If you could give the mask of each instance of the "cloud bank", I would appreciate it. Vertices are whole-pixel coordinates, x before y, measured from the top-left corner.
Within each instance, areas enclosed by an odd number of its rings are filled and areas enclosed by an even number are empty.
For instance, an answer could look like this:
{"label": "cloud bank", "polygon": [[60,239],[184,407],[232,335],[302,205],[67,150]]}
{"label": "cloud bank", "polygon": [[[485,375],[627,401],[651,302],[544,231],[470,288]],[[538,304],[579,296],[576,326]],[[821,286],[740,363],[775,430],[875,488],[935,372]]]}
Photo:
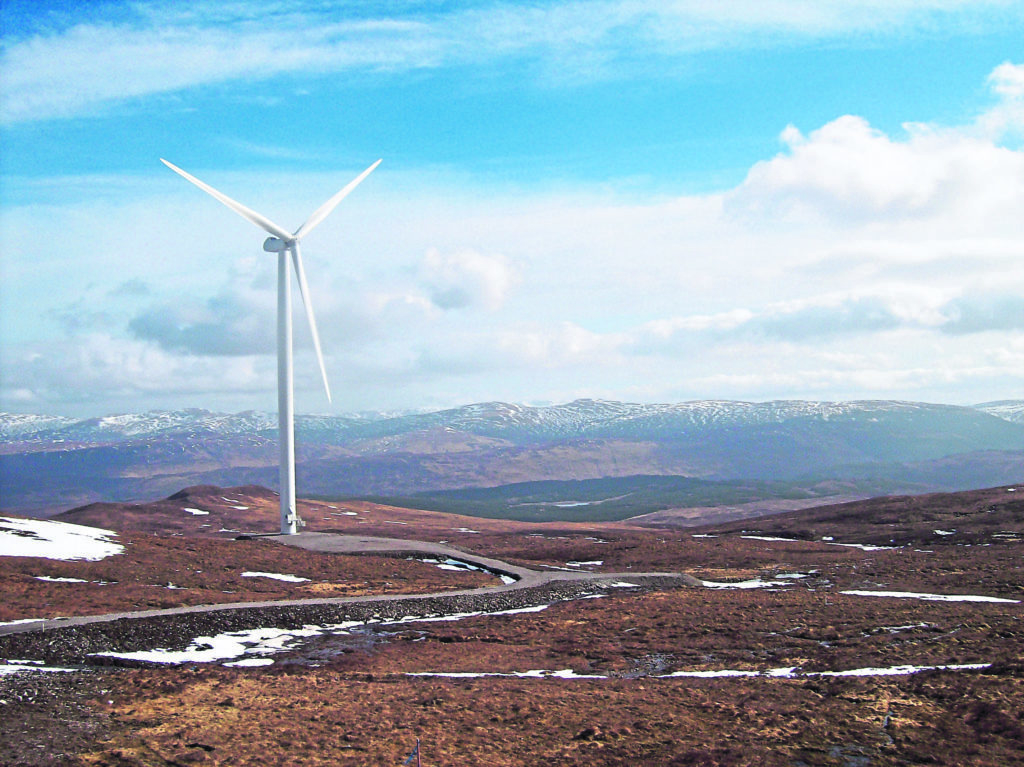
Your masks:
{"label": "cloud bank", "polygon": [[[382,170],[311,237],[304,254],[329,372],[341,409],[447,406],[474,400],[558,401],[583,396],[646,400],[894,397],[965,402],[1019,397],[1024,385],[1024,250],[1019,201],[1024,199],[1024,64],[994,61],[986,81],[989,105],[961,124],[913,123],[886,129],[850,113],[781,130],[777,153],[749,164],[741,180],[705,194],[619,193],[568,182],[556,189],[497,188],[434,168]],[[324,17],[318,3],[142,5],[66,25],[48,17],[11,30],[2,49],[4,120],[27,130],[50,119],[87,116],[160,94],[230,82],[303,87],[301,76],[364,72],[380,76],[468,67],[498,78],[511,65],[553,88],[572,87],[704,51],[812,40],[832,42],[927,28],[937,18],[989,25],[1021,9],[996,2],[858,2],[780,3],[616,2],[486,3],[379,18],[371,12],[341,22]],[[179,180],[155,175],[40,179],[0,217],[5,245],[3,320],[6,338],[0,394],[5,407],[41,410],[194,406],[273,409],[275,271],[250,227]],[[300,220],[337,186],[336,174],[232,171],[208,180],[278,220]],[[301,314],[296,314],[298,387],[303,409],[323,408],[319,386]],[[291,147],[239,140],[237,146],[264,158],[306,157]],[[113,60],[139,62],[125,79],[105,76]],[[288,192],[285,215],[264,203]],[[576,82],[557,81],[558,69],[571,69]]]}

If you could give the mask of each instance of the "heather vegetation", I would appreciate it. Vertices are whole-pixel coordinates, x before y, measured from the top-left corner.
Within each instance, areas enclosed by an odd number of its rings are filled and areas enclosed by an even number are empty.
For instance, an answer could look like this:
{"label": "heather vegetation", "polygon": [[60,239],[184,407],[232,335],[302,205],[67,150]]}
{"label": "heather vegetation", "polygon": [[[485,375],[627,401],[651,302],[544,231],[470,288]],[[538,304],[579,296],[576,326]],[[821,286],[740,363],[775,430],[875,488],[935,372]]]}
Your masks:
{"label": "heather vegetation", "polygon": [[[1015,486],[965,493],[869,500],[699,528],[643,528],[621,523],[525,523],[353,502],[302,501],[301,512],[317,530],[454,542],[464,551],[580,582],[548,591],[530,610],[445,614],[441,607],[423,621],[411,604],[364,605],[343,628],[312,631],[305,618],[242,666],[229,659],[166,667],[107,657],[79,672],[0,675],[8,762],[31,765],[303,764],[398,765],[421,740],[423,764],[772,765],[1018,764],[1024,751],[1024,633],[1020,628],[1024,591],[1024,498]],[[339,587],[361,578],[366,593],[382,594],[402,578],[403,588],[495,582],[490,575],[444,570],[423,561],[317,553],[277,545],[268,539],[237,541],[210,528],[247,518],[253,530],[273,524],[274,495],[258,488],[204,487],[151,504],[93,506],[66,515],[77,522],[129,520],[135,532],[119,532],[126,552],[96,562],[9,559],[4,588],[29,581],[29,572],[93,581],[111,577],[180,584],[198,601],[206,601],[203,574],[251,599],[312,596],[318,583]],[[36,581],[56,607],[76,612],[88,590],[98,610],[111,585]],[[165,625],[152,647],[218,644],[191,619]],[[20,642],[21,654],[59,662],[59,632]],[[682,571],[698,580],[673,583],[629,577],[642,571]],[[307,577],[302,583],[243,577],[244,569]],[[266,612],[270,625],[288,624],[287,612]],[[99,647],[104,635],[100,628],[80,636]],[[578,580],[609,575],[596,590]],[[144,621],[132,635],[142,642]]]}

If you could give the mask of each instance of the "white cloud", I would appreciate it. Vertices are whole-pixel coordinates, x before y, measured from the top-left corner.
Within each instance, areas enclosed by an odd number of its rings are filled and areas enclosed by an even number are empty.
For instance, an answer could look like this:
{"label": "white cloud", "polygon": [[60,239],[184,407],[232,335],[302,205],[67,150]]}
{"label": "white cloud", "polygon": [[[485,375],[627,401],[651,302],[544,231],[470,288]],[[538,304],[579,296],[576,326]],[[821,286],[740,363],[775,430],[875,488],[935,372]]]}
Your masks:
{"label": "white cloud", "polygon": [[420,276],[427,288],[433,303],[444,310],[479,306],[494,311],[501,307],[508,292],[516,282],[516,275],[506,259],[500,255],[487,255],[471,250],[463,250],[445,255],[433,247],[424,256]]}
{"label": "white cloud", "polygon": [[792,126],[781,134],[788,152],[754,166],[741,186],[727,198],[726,209],[739,215],[821,217],[841,226],[856,226],[879,221],[897,222],[909,219],[932,219],[954,213],[959,221],[979,230],[1003,219],[1018,204],[1024,160],[1020,154],[974,137],[965,132],[934,131],[922,126],[911,126],[906,140],[892,139],[859,117],[844,115],[805,137]]}
{"label": "white cloud", "polygon": [[520,364],[532,367],[561,367],[591,364],[603,366],[617,362],[617,351],[622,339],[615,334],[603,334],[590,331],[574,323],[566,321],[552,327],[508,329],[500,333],[498,339],[499,348]]}
{"label": "white cloud", "polygon": [[246,355],[267,353],[275,347],[274,309],[270,301],[253,299],[237,292],[224,292],[204,302],[188,299],[165,302],[149,307],[131,319],[127,327],[135,337],[155,342],[165,349],[199,355]]}
{"label": "white cloud", "polygon": [[1005,62],[993,70],[988,79],[995,93],[1009,99],[1019,99],[1024,98],[1024,65],[1016,65],[1010,62]]}
{"label": "white cloud", "polygon": [[106,333],[90,333],[50,346],[44,356],[28,352],[14,352],[6,369],[3,384],[5,398],[9,390],[22,398],[31,391],[31,398],[41,403],[62,402],[66,403],[120,400],[130,402],[152,395],[171,397],[186,394],[198,395],[227,390],[236,393],[272,392],[274,377],[273,359],[241,356],[223,357],[183,355],[165,351],[153,343],[132,340]]}
{"label": "white cloud", "polygon": [[952,218],[961,235],[966,231],[987,233],[1005,228],[1006,221],[1015,219],[1024,186],[1024,154],[997,143],[1009,133],[1024,129],[1024,67],[1007,62],[995,68],[987,80],[998,102],[980,115],[974,124],[950,128],[914,123],[904,124],[905,136],[892,137],[873,127],[865,119],[852,115],[840,116],[806,136],[792,124],[779,134],[786,151],[771,159],[754,164],[743,183],[725,197],[726,210],[735,215],[762,218],[781,216],[799,219],[824,218],[834,225],[853,228],[874,223],[896,224],[902,221],[928,221],[932,223]]}
{"label": "white cloud", "polygon": [[1005,62],[993,70],[988,79],[989,84],[995,94],[1000,97],[1000,102],[981,116],[977,122],[983,134],[996,140],[1009,136],[1024,137],[1024,65],[1017,65],[1010,62]]}
{"label": "white cloud", "polygon": [[680,332],[730,331],[742,326],[754,319],[754,313],[748,309],[736,309],[713,315],[696,315],[681,317],[676,317],[654,320],[644,325],[643,332],[659,339],[667,339]]}
{"label": "white cloud", "polygon": [[944,321],[940,327],[943,332],[953,334],[967,334],[994,331],[1024,331],[1024,297],[1019,294],[995,294],[982,296],[966,296],[958,298],[943,307]]}

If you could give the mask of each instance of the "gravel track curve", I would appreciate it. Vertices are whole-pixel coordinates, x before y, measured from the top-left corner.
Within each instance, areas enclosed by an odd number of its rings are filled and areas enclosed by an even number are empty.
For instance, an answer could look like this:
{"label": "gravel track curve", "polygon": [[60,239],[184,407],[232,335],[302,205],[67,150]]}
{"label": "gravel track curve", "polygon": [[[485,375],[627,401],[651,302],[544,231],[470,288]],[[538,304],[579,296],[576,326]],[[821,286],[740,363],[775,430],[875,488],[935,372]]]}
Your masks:
{"label": "gravel track curve", "polygon": [[625,590],[616,584],[624,581],[634,585],[628,593],[702,586],[694,577],[680,573],[585,573],[536,571],[431,542],[302,532],[294,536],[265,536],[267,540],[317,551],[354,554],[423,555],[451,557],[517,579],[514,583],[468,590],[412,595],[397,595],[228,603],[77,617],[0,626],[0,658],[37,660],[48,663],[100,665],[150,665],[143,662],[94,656],[99,652],[131,652],[158,647],[174,650],[186,648],[196,637],[263,627],[289,629],[354,621],[388,621],[414,616],[423,618],[470,612],[489,612],[524,608]]}

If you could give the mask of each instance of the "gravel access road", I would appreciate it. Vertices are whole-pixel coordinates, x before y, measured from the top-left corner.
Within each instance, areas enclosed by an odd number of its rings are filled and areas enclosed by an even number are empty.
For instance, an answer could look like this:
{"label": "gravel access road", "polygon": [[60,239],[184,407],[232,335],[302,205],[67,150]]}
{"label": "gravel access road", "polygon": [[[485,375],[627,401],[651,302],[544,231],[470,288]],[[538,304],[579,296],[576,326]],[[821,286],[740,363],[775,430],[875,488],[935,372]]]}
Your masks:
{"label": "gravel access road", "polygon": [[630,584],[630,593],[685,587],[703,587],[699,580],[682,573],[596,573],[534,570],[465,552],[450,546],[423,541],[305,532],[292,536],[260,536],[267,541],[322,552],[453,558],[517,580],[512,583],[466,590],[420,594],[239,602],[44,620],[0,626],[0,658],[32,659],[53,663],[115,663],[122,666],[127,662],[93,656],[106,651],[130,652],[159,647],[179,650],[189,645],[195,637],[265,627],[288,629],[353,621],[393,620],[408,616],[431,617],[460,613],[517,609],[590,596]]}

